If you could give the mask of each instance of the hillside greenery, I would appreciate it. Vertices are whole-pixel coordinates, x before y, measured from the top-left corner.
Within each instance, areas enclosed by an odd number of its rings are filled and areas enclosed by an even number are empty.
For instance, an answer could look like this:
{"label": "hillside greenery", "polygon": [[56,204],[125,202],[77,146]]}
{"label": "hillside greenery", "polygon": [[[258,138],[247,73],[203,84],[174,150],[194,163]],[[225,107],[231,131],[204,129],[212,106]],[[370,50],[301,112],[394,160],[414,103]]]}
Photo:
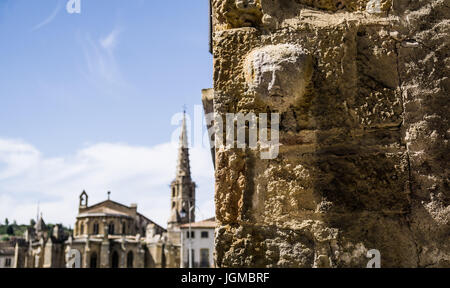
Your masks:
{"label": "hillside greenery", "polygon": [[[32,219],[28,225],[24,224],[18,224],[15,220],[11,222],[7,219],[6,219],[0,223],[0,241],[7,241],[12,237],[23,237],[28,227],[34,227],[34,226],[36,222]],[[51,224],[46,224],[48,233],[49,232],[50,234],[56,224],[53,224],[49,223]],[[72,230],[67,227],[63,226],[62,226],[65,233],[70,234],[71,234]]]}

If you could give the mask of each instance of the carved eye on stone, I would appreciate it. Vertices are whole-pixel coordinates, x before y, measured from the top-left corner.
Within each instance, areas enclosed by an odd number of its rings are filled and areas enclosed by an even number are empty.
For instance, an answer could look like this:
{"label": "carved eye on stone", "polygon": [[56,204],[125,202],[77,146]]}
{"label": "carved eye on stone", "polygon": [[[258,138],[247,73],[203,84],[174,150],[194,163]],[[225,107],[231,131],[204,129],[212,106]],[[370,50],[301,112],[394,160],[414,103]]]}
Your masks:
{"label": "carved eye on stone", "polygon": [[336,1],[335,5],[336,9],[340,10],[345,8],[345,1]]}
{"label": "carved eye on stone", "polygon": [[256,6],[255,0],[236,0],[236,6],[238,9],[255,8]]}

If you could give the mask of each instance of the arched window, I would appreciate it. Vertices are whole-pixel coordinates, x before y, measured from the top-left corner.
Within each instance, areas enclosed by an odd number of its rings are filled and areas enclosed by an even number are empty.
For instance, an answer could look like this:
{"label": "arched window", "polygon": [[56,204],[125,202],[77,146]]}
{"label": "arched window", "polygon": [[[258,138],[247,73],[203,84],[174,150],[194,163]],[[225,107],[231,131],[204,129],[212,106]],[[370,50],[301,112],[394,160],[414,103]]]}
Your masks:
{"label": "arched window", "polygon": [[97,268],[97,253],[93,252],[95,253],[91,254],[90,261],[90,268]]}
{"label": "arched window", "polygon": [[133,260],[134,258],[133,253],[131,250],[127,255],[127,268],[133,268]]}
{"label": "arched window", "polygon": [[108,226],[108,234],[113,235],[114,235],[115,231],[113,230],[115,230],[114,223],[112,222],[110,222]]}
{"label": "arched window", "polygon": [[176,197],[176,190],[174,186],[172,189],[172,197]]}
{"label": "arched window", "polygon": [[80,235],[83,235],[84,233],[84,225],[82,222],[80,225]]}
{"label": "arched window", "polygon": [[126,222],[122,222],[122,234],[124,234],[125,236],[126,232]]}
{"label": "arched window", "polygon": [[95,234],[95,235],[99,234],[99,224],[98,223],[94,223],[93,228],[93,234]]}
{"label": "arched window", "polygon": [[119,256],[117,252],[118,251],[114,251],[112,255],[111,268],[119,268]]}

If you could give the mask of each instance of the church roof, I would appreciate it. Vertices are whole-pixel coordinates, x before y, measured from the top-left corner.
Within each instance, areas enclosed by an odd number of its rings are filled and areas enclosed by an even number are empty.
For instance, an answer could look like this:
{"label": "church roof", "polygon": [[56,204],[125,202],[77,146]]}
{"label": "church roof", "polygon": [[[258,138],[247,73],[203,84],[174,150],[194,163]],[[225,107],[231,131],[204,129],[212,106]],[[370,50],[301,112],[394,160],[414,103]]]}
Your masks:
{"label": "church roof", "polygon": [[89,210],[100,207],[104,207],[106,205],[110,203],[124,208],[130,209],[130,207],[125,205],[108,199],[108,200],[103,201],[88,207],[85,209]]}
{"label": "church roof", "polygon": [[165,229],[156,223],[140,213],[136,212],[136,206],[127,206],[117,202],[110,200],[106,200],[97,204],[81,209],[77,217],[77,218],[92,217],[102,217],[106,216],[131,218],[135,215],[144,219],[151,223],[156,225],[163,229]]}
{"label": "church roof", "polygon": [[[87,207],[83,212],[78,215],[79,217],[92,216],[119,216],[130,217],[131,213],[117,209],[114,209],[114,207],[109,207],[105,205],[103,205],[106,201],[103,202],[90,207]],[[115,205],[119,205],[124,207],[124,208],[128,209],[130,208],[118,203],[114,203]]]}
{"label": "church roof", "polygon": [[14,255],[15,253],[15,247],[9,242],[0,242],[0,255],[5,256]]}

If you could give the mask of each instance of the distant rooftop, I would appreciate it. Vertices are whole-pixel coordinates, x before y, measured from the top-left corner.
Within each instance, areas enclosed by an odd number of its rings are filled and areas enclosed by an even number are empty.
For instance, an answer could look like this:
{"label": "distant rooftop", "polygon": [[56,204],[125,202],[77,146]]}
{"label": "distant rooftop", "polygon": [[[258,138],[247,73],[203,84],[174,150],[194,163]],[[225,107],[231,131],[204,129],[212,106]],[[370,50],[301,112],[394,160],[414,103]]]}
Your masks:
{"label": "distant rooftop", "polygon": [[[191,223],[191,227],[194,228],[215,228],[216,224],[215,219],[215,217],[208,219],[197,222]],[[181,227],[179,228],[189,228],[189,223],[179,226]]]}
{"label": "distant rooftop", "polygon": [[14,255],[15,251],[15,247],[9,242],[0,242],[0,255],[6,256],[7,255]]}

